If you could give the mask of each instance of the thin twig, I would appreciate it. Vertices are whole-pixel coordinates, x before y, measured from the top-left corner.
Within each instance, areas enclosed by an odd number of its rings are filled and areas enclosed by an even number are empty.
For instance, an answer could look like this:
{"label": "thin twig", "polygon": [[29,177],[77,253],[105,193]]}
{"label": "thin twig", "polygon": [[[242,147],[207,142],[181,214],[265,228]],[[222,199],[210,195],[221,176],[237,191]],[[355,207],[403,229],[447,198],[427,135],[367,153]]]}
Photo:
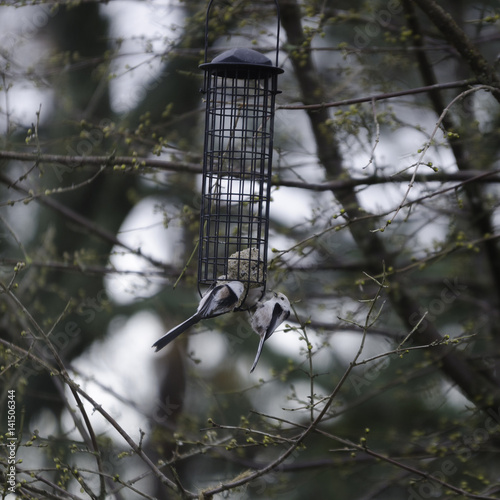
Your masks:
{"label": "thin twig", "polygon": [[376,128],[376,135],[374,143],[371,152],[368,164],[364,167],[362,168],[365,169],[371,164],[374,163],[375,151],[379,143],[380,139],[380,126],[377,115],[375,103],[376,102],[373,98],[371,102],[373,116]]}
{"label": "thin twig", "polygon": [[[494,500],[495,497],[474,494],[466,491],[434,476],[430,473],[425,472],[410,466],[379,453],[372,450],[365,445],[359,444],[344,438],[334,435],[319,428],[313,428],[314,432],[336,441],[347,447],[346,451],[356,450],[367,454],[381,461],[386,462],[400,469],[402,469],[430,481],[434,481],[455,492],[468,498],[479,500]],[[270,415],[261,414],[262,416],[303,429],[309,429],[309,427],[301,423],[293,422],[283,418]]]}
{"label": "thin twig", "polygon": [[443,120],[452,106],[458,101],[464,98],[471,93],[481,90],[485,90],[494,91],[494,88],[486,85],[482,85],[468,90],[461,93],[452,100],[446,107],[441,114],[428,140],[422,149],[419,157],[414,169],[413,174],[405,194],[401,202],[395,211],[390,221],[386,221],[386,225],[373,231],[377,231],[385,229],[397,216],[400,211],[405,205],[410,192],[414,185],[418,169],[423,162],[423,159],[433,142],[435,136],[440,127]]}
{"label": "thin twig", "polygon": [[[323,408],[315,419],[306,427],[304,431],[288,449],[277,458],[264,467],[242,478],[233,480],[216,487],[206,489],[201,494],[210,497],[214,495],[246,484],[262,476],[275,469],[290,456],[308,435],[315,430],[327,412],[341,388],[344,384],[355,365],[354,364],[362,353],[370,319],[373,309],[382,289],[380,286],[374,298],[366,319],[366,326],[360,346],[356,355],[333,390]],[[384,279],[381,283],[385,286]]]}
{"label": "thin twig", "polygon": [[[99,472],[102,472],[103,466],[99,447],[96,436],[82,402],[74,387],[74,383],[68,384],[71,380],[63,362],[53,345],[50,339],[50,334],[58,323],[61,321],[69,307],[69,303],[54,324],[49,333],[46,333],[38,324],[31,314],[12,291],[0,282],[0,286],[23,313],[30,323],[41,336],[49,349],[60,370],[61,375],[68,385],[80,410],[90,436],[91,443],[91,447],[95,455]],[[100,475],[101,498],[104,498],[105,492],[105,487],[104,478]],[[90,496],[90,489],[83,485],[86,489]],[[85,433],[81,435],[85,439]]]}
{"label": "thin twig", "polygon": [[319,109],[344,106],[393,98],[421,93],[429,92],[435,90],[440,90],[464,87],[472,85],[478,82],[475,80],[459,80],[461,81],[450,82],[399,91],[377,94],[370,96],[348,99],[326,103],[303,105],[282,105],[277,107],[277,109],[296,110],[315,110]]}
{"label": "thin twig", "polygon": [[[162,268],[164,264],[150,256],[144,255],[140,248],[135,249],[118,239],[114,234],[98,225],[92,221],[76,212],[68,207],[49,197],[44,196],[42,197],[34,198],[36,201],[52,209],[68,219],[74,222],[88,231],[113,244],[124,248],[132,253],[145,259],[154,265]],[[22,192],[26,195],[31,196],[28,190],[20,186],[14,186],[15,190]],[[0,174],[0,181],[7,185],[11,184],[10,180],[6,178],[3,174]]]}
{"label": "thin twig", "polygon": [[257,430],[246,427],[225,425],[216,423],[213,419],[209,419],[209,423],[211,424],[211,428],[203,428],[199,430],[203,431],[208,430],[212,428],[217,428],[220,429],[240,431],[240,432],[249,433],[262,436],[271,438],[273,440],[277,441],[281,441],[290,443],[294,443],[294,439],[285,438],[282,436],[278,436],[270,433]]}
{"label": "thin twig", "polygon": [[[180,488],[172,481],[165,476],[144,452],[141,447],[137,445],[109,413],[108,413],[76,383],[73,380],[69,375],[63,362],[47,335],[25,307],[19,300],[13,292],[9,290],[0,282],[0,286],[20,309],[39,335],[43,338],[60,370],[60,375],[72,392],[82,413],[90,434],[93,435],[93,431],[83,406],[80,396],[90,402],[95,411],[97,411],[112,425],[131,447],[136,453],[151,469],[160,480],[160,481],[177,492]],[[94,451],[99,461],[100,452],[96,441]]]}
{"label": "thin twig", "polygon": [[51,154],[44,154],[28,153],[13,151],[0,151],[0,158],[24,161],[38,161],[41,163],[50,163],[63,165],[71,169],[81,168],[83,166],[91,166],[104,167],[111,170],[118,166],[132,167],[140,171],[146,168],[154,168],[159,170],[192,173],[202,173],[202,166],[198,163],[193,163],[178,161],[170,161],[159,159],[143,157],[123,156],[78,156]]}
{"label": "thin twig", "polygon": [[[405,175],[400,174],[393,176],[374,175],[360,178],[339,179],[334,181],[319,183],[310,183],[285,179],[273,178],[272,186],[297,187],[303,189],[315,191],[329,191],[360,186],[390,183],[399,183],[410,182],[413,178],[414,182],[444,182],[463,181],[473,179],[487,183],[496,183],[500,182],[498,175],[500,170],[487,171],[488,177],[481,177],[482,171],[436,172],[431,174]],[[152,168],[162,171],[197,173],[203,173],[200,165],[183,162],[175,162],[149,158],[139,159],[132,157],[116,157],[112,160],[131,166],[140,161],[140,168],[136,171],[140,172],[145,168]],[[106,169],[112,167],[109,156],[96,156],[88,157],[53,155],[43,155],[39,157],[44,161],[65,164],[70,166],[84,162],[84,164]],[[13,159],[24,161],[36,161],[36,154],[11,151],[0,151],[0,158]],[[29,201],[33,197],[29,195],[19,200],[11,200],[4,202],[0,206],[9,205],[13,203]],[[8,185],[12,182],[4,177],[1,181]]]}

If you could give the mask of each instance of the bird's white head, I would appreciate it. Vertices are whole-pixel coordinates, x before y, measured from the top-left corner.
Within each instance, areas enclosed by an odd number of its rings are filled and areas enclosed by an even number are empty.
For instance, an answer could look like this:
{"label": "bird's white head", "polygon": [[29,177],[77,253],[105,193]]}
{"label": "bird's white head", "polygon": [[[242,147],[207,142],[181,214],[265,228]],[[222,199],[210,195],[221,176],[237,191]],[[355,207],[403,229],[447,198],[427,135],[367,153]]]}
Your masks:
{"label": "bird's white head", "polygon": [[282,306],[283,310],[285,310],[289,311],[291,307],[289,300],[285,295],[279,292],[273,292],[275,300]]}

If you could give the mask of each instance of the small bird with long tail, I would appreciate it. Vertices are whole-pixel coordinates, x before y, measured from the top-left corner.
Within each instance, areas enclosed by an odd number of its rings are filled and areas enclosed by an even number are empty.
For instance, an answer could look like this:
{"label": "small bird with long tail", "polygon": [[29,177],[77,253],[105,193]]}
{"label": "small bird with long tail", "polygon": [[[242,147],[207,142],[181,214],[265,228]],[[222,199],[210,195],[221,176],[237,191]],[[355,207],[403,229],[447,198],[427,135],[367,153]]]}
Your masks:
{"label": "small bird with long tail", "polygon": [[223,282],[220,277],[219,280],[213,284],[203,296],[200,301],[196,313],[179,325],[169,331],[151,346],[156,348],[155,352],[160,350],[189,328],[203,319],[213,318],[232,311],[240,305],[245,289],[244,285],[238,281],[231,281]]}
{"label": "small bird with long tail", "polygon": [[256,356],[250,372],[253,372],[259,360],[265,342],[274,332],[279,325],[289,317],[291,307],[288,299],[283,293],[274,292],[272,298],[264,302],[257,302],[256,310],[251,318],[250,323],[255,332],[260,336],[260,340]]}

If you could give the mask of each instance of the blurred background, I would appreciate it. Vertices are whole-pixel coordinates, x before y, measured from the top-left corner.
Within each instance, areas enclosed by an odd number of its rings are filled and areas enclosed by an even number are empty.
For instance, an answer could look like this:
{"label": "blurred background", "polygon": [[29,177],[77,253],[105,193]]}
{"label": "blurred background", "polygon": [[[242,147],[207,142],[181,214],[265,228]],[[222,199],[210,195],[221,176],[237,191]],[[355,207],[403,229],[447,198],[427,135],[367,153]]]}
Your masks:
{"label": "blurred background", "polygon": [[[500,498],[500,378],[499,365],[500,257],[498,248],[500,120],[498,61],[500,9],[497,1],[280,1],[281,20],[279,64],[285,71],[278,79],[269,250],[268,289],[286,293],[294,311],[267,342],[255,373],[249,373],[258,343],[244,311],[202,322],[157,354],[150,348],[154,341],[197,309],[196,272],[204,124],[203,71],[206,2],[168,0],[112,1],[4,3],[0,8],[0,414],[2,498],[15,498],[8,490],[8,392],[15,390],[17,485],[18,498],[137,499],[197,498],[206,491],[218,498],[339,498],[343,499]],[[274,59],[277,17],[274,1],[214,1],[209,20],[209,59],[233,46],[254,48]]]}

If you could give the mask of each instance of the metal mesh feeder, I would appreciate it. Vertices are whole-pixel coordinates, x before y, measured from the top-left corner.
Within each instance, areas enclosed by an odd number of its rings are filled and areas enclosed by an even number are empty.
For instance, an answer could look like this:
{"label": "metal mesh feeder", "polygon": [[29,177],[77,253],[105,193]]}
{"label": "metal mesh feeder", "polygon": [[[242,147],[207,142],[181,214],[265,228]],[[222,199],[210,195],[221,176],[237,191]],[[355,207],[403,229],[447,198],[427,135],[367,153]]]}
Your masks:
{"label": "metal mesh feeder", "polygon": [[[226,51],[207,63],[207,43],[205,49],[205,63],[200,66],[205,72],[203,92],[206,100],[202,193],[200,224],[198,275],[199,288],[219,280],[238,280],[244,283],[246,290],[260,288],[262,295],[265,291],[268,241],[275,97],[277,93],[277,74],[284,72],[264,55],[252,49],[237,48]],[[278,56],[278,44],[276,50],[276,64]],[[278,36],[279,32],[279,16],[278,12]]]}

